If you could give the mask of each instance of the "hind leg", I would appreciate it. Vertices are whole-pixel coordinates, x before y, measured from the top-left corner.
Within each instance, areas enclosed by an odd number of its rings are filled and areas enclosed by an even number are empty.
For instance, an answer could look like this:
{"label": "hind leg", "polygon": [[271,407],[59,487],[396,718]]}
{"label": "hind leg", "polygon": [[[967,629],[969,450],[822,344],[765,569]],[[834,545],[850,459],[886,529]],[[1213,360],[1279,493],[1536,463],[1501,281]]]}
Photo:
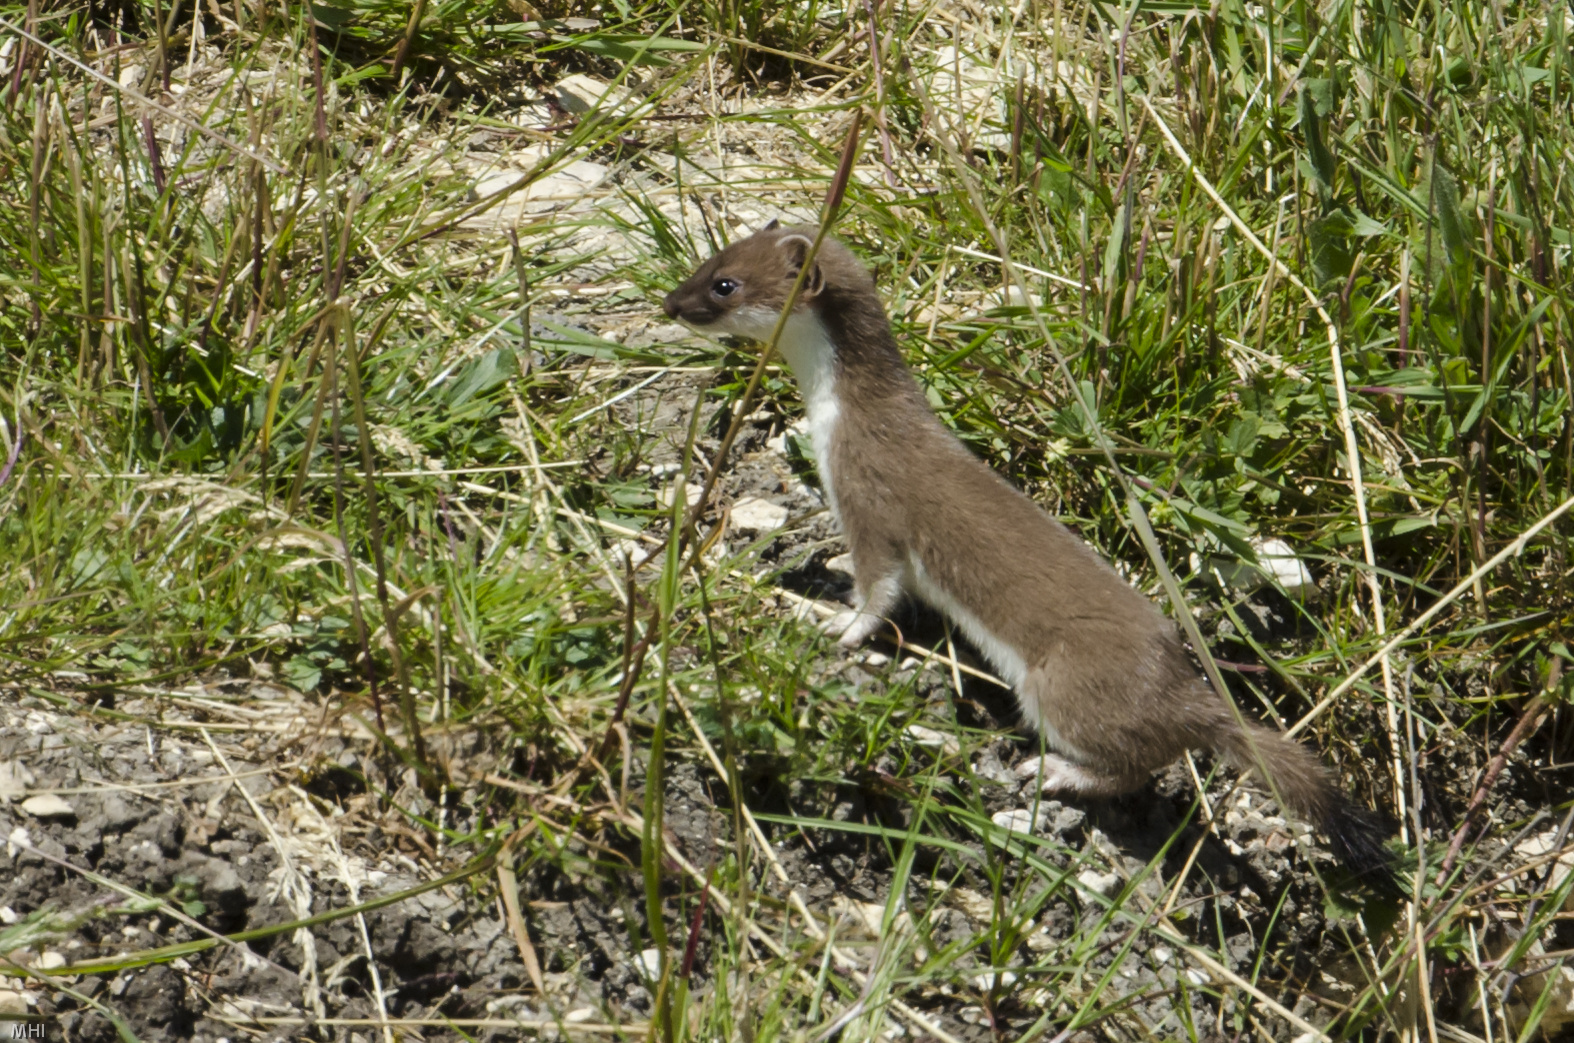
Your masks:
{"label": "hind leg", "polygon": [[1047,753],[1038,760],[1036,775],[1041,779],[1041,788],[1043,793],[1057,793],[1086,797],[1113,797],[1139,788],[1146,778],[1146,773],[1137,778],[1128,773],[1105,772],[1077,763],[1053,753]]}
{"label": "hind leg", "polygon": [[1091,656],[1059,656],[1031,668],[1017,695],[1026,721],[1043,739],[1045,754],[1041,761],[1023,763],[1021,773],[1036,770],[1043,778],[1043,791],[1091,797],[1111,797],[1143,788],[1154,770],[1162,767],[1186,749],[1179,729],[1153,717],[1162,716],[1164,708],[1142,707],[1106,681],[1110,666]]}

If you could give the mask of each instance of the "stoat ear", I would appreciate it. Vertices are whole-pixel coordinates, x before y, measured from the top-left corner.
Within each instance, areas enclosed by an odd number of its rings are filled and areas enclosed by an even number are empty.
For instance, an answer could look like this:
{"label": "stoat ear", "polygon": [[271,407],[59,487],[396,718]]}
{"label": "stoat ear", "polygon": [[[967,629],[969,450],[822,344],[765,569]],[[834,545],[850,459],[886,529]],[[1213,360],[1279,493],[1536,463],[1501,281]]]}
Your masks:
{"label": "stoat ear", "polygon": [[779,227],[779,219],[772,219],[761,231],[773,231]]}
{"label": "stoat ear", "polygon": [[[795,276],[802,268],[813,245],[809,238],[800,234],[794,234],[781,238],[777,245],[786,252],[789,273]],[[824,289],[824,277],[817,259],[806,276],[800,296],[804,300],[810,300],[819,294]]]}

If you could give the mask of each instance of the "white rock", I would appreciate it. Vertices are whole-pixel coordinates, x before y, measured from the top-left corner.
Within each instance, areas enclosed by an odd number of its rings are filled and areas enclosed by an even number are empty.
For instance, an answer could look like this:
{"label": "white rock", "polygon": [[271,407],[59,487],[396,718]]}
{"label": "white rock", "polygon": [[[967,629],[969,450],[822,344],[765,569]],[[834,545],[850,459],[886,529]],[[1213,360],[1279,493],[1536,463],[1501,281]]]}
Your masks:
{"label": "white rock", "polygon": [[604,110],[613,110],[625,103],[631,95],[621,87],[615,88],[606,83],[584,74],[573,74],[558,82],[552,90],[559,104],[569,113],[579,115],[590,111],[599,105]]}
{"label": "white rock", "polygon": [[[485,1009],[491,1014],[505,1012],[515,1017],[532,1017],[534,1012],[528,1007],[525,997],[521,996],[506,996],[487,1001]],[[567,1015],[564,1020],[568,1020]]]}
{"label": "white rock", "polygon": [[0,989],[0,1012],[11,1014],[27,1014],[29,1009],[28,997],[25,993],[9,989]]}
{"label": "white rock", "polygon": [[876,651],[872,651],[865,654],[863,661],[864,665],[873,668],[882,668],[890,663],[890,656]]}
{"label": "white rock", "polygon": [[25,799],[21,805],[22,809],[35,817],[43,819],[72,817],[76,814],[72,805],[57,795],[41,794]]}
{"label": "white rock", "polygon": [[[591,1007],[582,1007],[568,1012],[563,1016],[563,1020],[568,1023],[575,1024],[587,1021],[594,1017],[596,1013],[595,1009]],[[651,953],[655,950],[647,950]]]}
{"label": "white rock", "polygon": [[[1256,563],[1231,557],[1209,556],[1206,569],[1221,587],[1239,594],[1249,594],[1267,585],[1277,585],[1290,597],[1304,601],[1315,597],[1318,591],[1314,578],[1289,544],[1278,538],[1253,537],[1249,541],[1257,557]],[[1193,552],[1191,559],[1193,571],[1202,571],[1201,559]]]}
{"label": "white rock", "polygon": [[0,800],[8,802],[12,799],[21,795],[36,779],[23,763],[12,761],[0,762]]}
{"label": "white rock", "polygon": [[[997,754],[987,749],[975,760],[972,771],[975,777],[1002,784],[1011,784],[1014,780],[1013,774],[1002,765]],[[916,660],[908,659],[901,664],[903,669],[919,665]]]}
{"label": "white rock", "polygon": [[677,323],[668,323],[654,326],[646,332],[646,336],[654,344],[679,343],[685,342],[693,336],[692,332],[686,327]]}
{"label": "white rock", "polygon": [[990,898],[976,891],[963,887],[952,887],[947,892],[946,897],[968,918],[978,924],[988,923],[994,915],[994,903]]}
{"label": "white rock", "polygon": [[[1028,308],[1030,304],[1030,298],[1019,286],[1013,283],[1004,290],[996,292],[990,297],[994,307]],[[1031,306],[1041,310],[1047,306],[1042,296],[1034,295],[1031,299]]]}
{"label": "white rock", "polygon": [[[1566,846],[1560,851],[1556,846],[1559,839],[1557,829],[1549,829],[1518,844],[1515,854],[1526,859],[1532,859],[1557,852],[1550,876],[1544,888],[1549,892],[1559,889],[1570,873],[1574,871],[1574,854]],[[1563,907],[1565,911],[1574,912],[1574,894],[1570,894]]]}
{"label": "white rock", "polygon": [[1017,809],[998,812],[992,816],[992,821],[996,826],[1021,834],[1031,835],[1039,822],[1029,809]]}
{"label": "white rock", "polygon": [[842,896],[837,896],[832,900],[831,907],[841,924],[871,938],[880,938],[885,915],[885,904],[864,902]]}
{"label": "white rock", "polygon": [[515,157],[520,166],[505,166],[492,169],[478,177],[469,194],[474,202],[508,191],[507,196],[481,212],[465,218],[461,223],[464,227],[487,229],[512,227],[525,217],[570,208],[608,178],[609,168],[586,160],[574,160],[526,183],[531,163],[529,153]]}
{"label": "white rock", "polygon": [[905,734],[915,743],[923,746],[940,748],[944,753],[953,754],[960,752],[960,746],[956,738],[948,734],[921,725],[911,724],[905,730]]}
{"label": "white rock", "polygon": [[661,957],[659,950],[652,948],[641,951],[635,959],[635,963],[644,975],[651,981],[659,980],[661,969],[660,965]]}
{"label": "white rock", "polygon": [[1043,953],[1057,947],[1059,943],[1053,931],[1046,926],[1036,931],[1028,937],[1026,944],[1030,950],[1036,953]]}
{"label": "white rock", "polygon": [[469,197],[472,201],[489,197],[507,189],[519,182],[525,177],[525,171],[510,169],[490,172],[477,180],[470,190]]}
{"label": "white rock", "polygon": [[52,970],[65,966],[68,961],[64,954],[53,951],[46,951],[40,954],[36,966],[43,970]]}
{"label": "white rock", "polygon": [[785,426],[783,430],[766,442],[766,447],[782,455],[787,455],[789,439],[794,438],[802,440],[808,438],[808,425],[806,419],[801,418],[798,420]]}
{"label": "white rock", "polygon": [[998,974],[998,984],[1002,986],[1010,986],[1018,980],[1017,973],[1010,971],[1000,971],[989,970],[976,973],[975,978],[981,988],[993,988],[997,983]]}
{"label": "white rock", "polygon": [[[677,483],[672,483],[656,491],[655,496],[658,504],[664,509],[672,508]],[[685,483],[684,490],[685,504],[686,508],[692,508],[703,491],[703,486],[695,483]]]}
{"label": "white rock", "polygon": [[1113,872],[1101,873],[1095,870],[1090,869],[1084,871],[1078,875],[1077,880],[1088,890],[1103,896],[1107,897],[1115,893],[1119,888],[1121,881],[1119,874]]}
{"label": "white rock", "polygon": [[620,556],[626,555],[629,561],[635,566],[642,564],[652,552],[650,547],[638,540],[629,539],[618,542],[616,546]]}
{"label": "white rock", "polygon": [[1314,595],[1318,589],[1309,571],[1289,544],[1277,538],[1252,540],[1258,558],[1260,567],[1291,596],[1301,599]]}
{"label": "white rock", "polygon": [[[562,202],[577,198],[585,192],[600,185],[608,175],[608,168],[600,164],[582,160],[575,160],[522,186],[511,198],[510,202]],[[482,199],[520,183],[527,177],[529,171],[517,169],[502,169],[479,178],[471,191],[474,199]],[[551,209],[551,206],[529,208],[533,211]]]}
{"label": "white rock", "polygon": [[748,497],[735,502],[730,513],[730,523],[732,528],[742,531],[761,533],[773,531],[786,524],[789,514],[788,508],[756,497]]}

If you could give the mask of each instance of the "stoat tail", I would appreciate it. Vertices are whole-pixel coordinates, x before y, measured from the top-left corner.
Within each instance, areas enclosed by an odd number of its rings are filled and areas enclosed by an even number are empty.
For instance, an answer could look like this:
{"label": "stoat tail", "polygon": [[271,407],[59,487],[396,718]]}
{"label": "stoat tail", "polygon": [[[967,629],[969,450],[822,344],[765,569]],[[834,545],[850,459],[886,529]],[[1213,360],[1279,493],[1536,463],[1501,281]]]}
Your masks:
{"label": "stoat tail", "polygon": [[1217,748],[1239,768],[1263,776],[1265,768],[1272,777],[1269,786],[1296,815],[1308,821],[1328,837],[1332,853],[1364,883],[1388,897],[1403,897],[1392,859],[1383,842],[1393,832],[1378,814],[1354,803],[1339,788],[1331,773],[1311,751],[1278,731],[1248,723],[1244,732],[1232,721],[1224,730]]}

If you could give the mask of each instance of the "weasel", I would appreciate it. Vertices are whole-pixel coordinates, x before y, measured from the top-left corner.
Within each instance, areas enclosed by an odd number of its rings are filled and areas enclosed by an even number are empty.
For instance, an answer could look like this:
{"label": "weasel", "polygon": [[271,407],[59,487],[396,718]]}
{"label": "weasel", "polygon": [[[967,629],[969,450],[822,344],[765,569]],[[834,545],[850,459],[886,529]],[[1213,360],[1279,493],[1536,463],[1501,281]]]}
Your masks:
{"label": "weasel", "polygon": [[[1233,712],[1195,669],[1172,622],[1081,540],[971,453],[935,415],[900,353],[871,273],[848,248],[827,236],[812,262],[777,346],[800,385],[820,477],[853,559],[856,609],[834,621],[844,647],[855,647],[874,633],[905,590],[949,616],[1014,690],[1024,717],[1044,739],[1044,789],[1073,795],[1112,796],[1135,790],[1188,749],[1213,750],[1246,771],[1265,765],[1282,800],[1328,837],[1333,853],[1382,892],[1397,893],[1380,819],[1347,799],[1320,761],[1303,746],[1266,727],[1239,724]],[[811,249],[816,229],[774,223],[720,251],[663,300],[664,312],[698,330],[768,341]]]}

